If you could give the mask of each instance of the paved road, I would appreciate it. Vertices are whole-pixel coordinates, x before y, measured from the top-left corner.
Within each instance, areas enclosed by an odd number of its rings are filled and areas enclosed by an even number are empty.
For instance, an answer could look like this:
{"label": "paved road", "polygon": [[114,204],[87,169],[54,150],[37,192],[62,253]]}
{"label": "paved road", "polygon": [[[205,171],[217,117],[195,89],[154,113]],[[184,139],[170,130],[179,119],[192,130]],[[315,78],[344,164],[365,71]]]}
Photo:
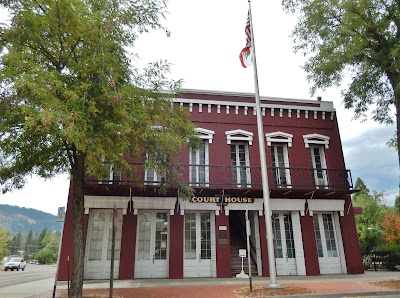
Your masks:
{"label": "paved road", "polygon": [[0,298],[23,298],[31,296],[50,291],[52,291],[54,284],[54,280],[56,268],[55,266],[27,264],[25,271],[0,271]]}

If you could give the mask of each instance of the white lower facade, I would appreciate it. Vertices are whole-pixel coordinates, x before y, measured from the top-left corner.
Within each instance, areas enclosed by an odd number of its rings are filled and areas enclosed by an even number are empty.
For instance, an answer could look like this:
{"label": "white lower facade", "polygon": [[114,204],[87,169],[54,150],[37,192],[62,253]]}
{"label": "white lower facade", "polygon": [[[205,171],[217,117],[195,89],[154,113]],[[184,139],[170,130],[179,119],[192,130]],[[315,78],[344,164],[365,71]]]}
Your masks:
{"label": "white lower facade", "polygon": [[[221,228],[216,226],[216,217],[223,213],[229,216],[230,212],[248,212],[251,232],[250,240],[254,249],[253,258],[258,266],[254,275],[262,275],[262,263],[261,242],[264,235],[260,235],[260,217],[263,213],[263,199],[256,199],[254,204],[229,204],[223,209],[214,203],[197,204],[186,201],[176,202],[176,198],[133,198],[133,210],[128,210],[129,197],[109,197],[85,196],[85,210],[89,216],[86,243],[84,279],[109,279],[111,270],[111,246],[113,219],[116,225],[114,264],[114,278],[118,280],[120,257],[121,241],[135,241],[134,278],[168,278],[171,264],[170,255],[170,239],[177,233],[183,233],[183,278],[202,277],[217,277],[217,234]],[[308,210],[304,210],[305,200],[271,199],[274,250],[277,274],[282,276],[293,275],[306,275],[306,269],[301,222],[301,216],[312,216],[320,274],[343,274],[347,273],[340,223],[340,217],[343,213],[344,202],[340,200],[308,200]],[[137,215],[136,238],[130,240],[122,239],[123,215],[129,211]],[[183,218],[183,231],[170,231],[170,218],[177,211]],[[114,203],[118,211],[114,213]],[[175,208],[179,203],[179,209]]]}

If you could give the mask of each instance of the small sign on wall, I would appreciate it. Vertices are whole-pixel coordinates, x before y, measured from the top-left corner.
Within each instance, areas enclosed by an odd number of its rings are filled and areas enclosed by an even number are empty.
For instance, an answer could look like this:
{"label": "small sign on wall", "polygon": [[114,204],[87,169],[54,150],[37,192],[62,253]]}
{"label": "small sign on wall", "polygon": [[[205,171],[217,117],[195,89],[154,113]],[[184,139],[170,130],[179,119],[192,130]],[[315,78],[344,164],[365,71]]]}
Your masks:
{"label": "small sign on wall", "polygon": [[246,249],[239,249],[239,257],[243,257],[242,258],[246,257]]}
{"label": "small sign on wall", "polygon": [[57,218],[57,222],[62,222],[64,221],[65,213],[65,207],[59,207],[58,209]]}

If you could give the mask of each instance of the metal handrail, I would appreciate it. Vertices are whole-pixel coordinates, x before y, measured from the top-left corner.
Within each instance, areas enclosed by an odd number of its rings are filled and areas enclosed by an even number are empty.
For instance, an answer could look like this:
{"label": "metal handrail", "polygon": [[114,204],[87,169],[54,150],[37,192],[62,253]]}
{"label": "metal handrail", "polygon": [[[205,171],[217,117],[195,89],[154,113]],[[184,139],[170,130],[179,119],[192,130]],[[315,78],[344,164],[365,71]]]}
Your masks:
{"label": "metal handrail", "polygon": [[[262,189],[261,172],[261,166],[255,166],[210,165],[183,164],[178,164],[170,166],[167,174],[159,175],[163,179],[158,181],[145,181],[145,166],[142,162],[133,164],[134,177],[124,177],[122,174],[122,180],[101,180],[91,177],[86,180],[89,184],[91,182],[111,184],[115,183],[122,184],[124,183],[159,186],[168,182],[168,173],[173,174],[174,178],[186,183],[190,186],[197,187],[239,188],[244,189],[248,188],[257,189]],[[350,170],[342,169],[308,168],[276,167],[267,167],[268,182],[271,189],[287,188],[300,189],[306,189],[313,188],[317,189],[348,190],[353,189],[352,179]]]}

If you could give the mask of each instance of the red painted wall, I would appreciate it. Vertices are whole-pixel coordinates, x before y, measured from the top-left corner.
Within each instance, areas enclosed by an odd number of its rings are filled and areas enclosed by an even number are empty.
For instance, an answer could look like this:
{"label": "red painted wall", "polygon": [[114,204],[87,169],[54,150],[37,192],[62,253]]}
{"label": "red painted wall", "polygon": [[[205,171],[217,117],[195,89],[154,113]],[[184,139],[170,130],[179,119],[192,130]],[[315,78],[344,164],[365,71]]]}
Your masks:
{"label": "red painted wall", "polygon": [[[57,280],[64,281],[71,280],[73,264],[74,260],[73,255],[73,231],[74,227],[73,214],[74,209],[73,206],[73,187],[71,182],[68,197],[67,208],[64,225],[63,234],[62,245],[60,255],[60,260],[59,264]],[[84,240],[84,245],[86,244],[86,240],[88,225],[89,215],[84,215],[83,222],[84,227],[83,236]]]}
{"label": "red painted wall", "polygon": [[119,272],[119,280],[128,279],[134,279],[134,264],[136,248],[136,238],[137,216],[133,212],[129,212],[129,207],[127,214],[123,216],[123,221],[121,243],[120,261]]}
{"label": "red painted wall", "polygon": [[[220,214],[215,217],[216,241],[216,262],[217,278],[231,278],[231,267],[230,244],[230,240],[229,217],[224,215],[225,214]],[[225,240],[221,238],[220,232],[226,232],[227,238],[227,244],[220,244],[220,240]],[[226,226],[228,230],[224,231],[219,231],[219,226]]]}
{"label": "red painted wall", "polygon": [[[309,216],[309,213],[304,216],[300,216],[300,220],[302,235],[303,246],[305,262],[306,270],[306,275],[311,276],[315,276],[320,275],[320,271],[319,266],[317,249],[314,229],[313,216]],[[306,208],[307,210],[307,205]]]}
{"label": "red painted wall", "polygon": [[362,262],[359,242],[356,230],[355,221],[352,207],[349,208],[351,201],[350,197],[347,197],[345,203],[344,216],[340,216],[340,224],[342,236],[348,275],[349,274],[360,274],[364,273]]}
{"label": "red painted wall", "polygon": [[184,247],[184,217],[177,212],[175,214],[170,216],[170,239],[169,262],[169,279],[182,279],[183,277]]}
{"label": "red painted wall", "polygon": [[73,187],[71,182],[70,184],[69,193],[68,197],[67,206],[63,231],[62,245],[60,255],[58,270],[58,275],[57,279],[60,281],[68,281],[68,256],[69,258],[69,279],[71,279],[73,260]]}
{"label": "red painted wall", "polygon": [[263,216],[259,216],[259,223],[260,243],[261,252],[262,268],[262,276],[266,277],[270,277],[269,270],[269,265],[268,250],[267,246],[266,229],[265,215],[261,215]]}

